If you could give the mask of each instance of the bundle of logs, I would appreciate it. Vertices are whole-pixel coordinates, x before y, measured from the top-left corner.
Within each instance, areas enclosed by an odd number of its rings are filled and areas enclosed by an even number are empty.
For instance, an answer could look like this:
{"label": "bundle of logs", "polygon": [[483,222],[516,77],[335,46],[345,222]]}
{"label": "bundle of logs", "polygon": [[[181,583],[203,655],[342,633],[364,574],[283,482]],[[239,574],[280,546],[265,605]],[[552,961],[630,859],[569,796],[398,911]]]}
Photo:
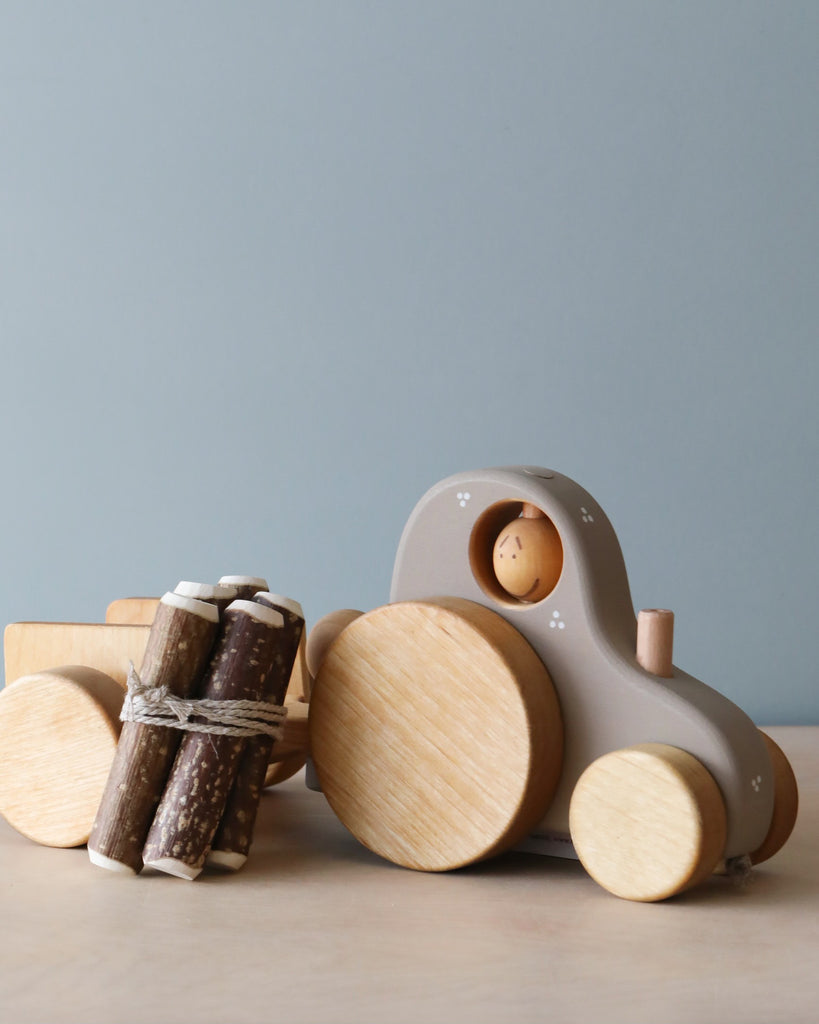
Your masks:
{"label": "bundle of logs", "polygon": [[283,703],[304,627],[303,611],[296,601],[267,592],[265,580],[249,577],[230,583],[225,578],[216,585],[182,584],[160,600],[140,669],[131,673],[123,713],[123,726],[116,752],[88,843],[91,862],[109,870],[137,874],[145,865],[192,881],[207,865],[236,871],[247,860],[270,757],[286,714]]}

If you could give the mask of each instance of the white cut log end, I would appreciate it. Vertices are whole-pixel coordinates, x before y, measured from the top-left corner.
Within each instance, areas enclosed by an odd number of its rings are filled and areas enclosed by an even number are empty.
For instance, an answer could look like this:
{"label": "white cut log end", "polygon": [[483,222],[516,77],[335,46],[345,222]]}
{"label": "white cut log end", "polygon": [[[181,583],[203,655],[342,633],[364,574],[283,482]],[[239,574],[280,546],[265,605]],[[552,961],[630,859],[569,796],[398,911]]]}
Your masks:
{"label": "white cut log end", "polygon": [[247,860],[247,855],[236,852],[217,850],[211,850],[208,854],[206,860],[206,865],[233,871],[237,871],[244,865]]}
{"label": "white cut log end", "polygon": [[217,606],[189,597],[174,593],[168,592],[160,599],[160,603],[195,614],[211,622],[219,622],[219,612]]}
{"label": "white cut log end", "polygon": [[237,587],[221,584],[207,584],[188,581],[179,581],[174,590],[175,594],[204,601],[221,600],[228,600],[238,595]]}
{"label": "white cut log end", "polygon": [[167,857],[145,862],[145,866],[186,880],[194,880],[201,872],[201,867],[195,867],[174,858]]}
{"label": "white cut log end", "polygon": [[247,600],[234,600],[228,607],[227,611],[241,611],[257,621],[265,623],[270,626],[276,628],[281,628],[284,624],[284,618],[280,612],[266,605]]}
{"label": "white cut log end", "polygon": [[282,595],[274,594],[265,591],[254,594],[254,600],[261,603],[279,608],[284,608],[303,619],[304,615],[302,607],[300,603],[294,599]]}
{"label": "white cut log end", "polygon": [[136,875],[136,871],[126,864],[108,857],[88,847],[88,853],[91,863],[101,868],[117,873],[134,876]]}
{"label": "white cut log end", "polygon": [[256,586],[265,591],[269,588],[266,580],[260,577],[236,575],[227,575],[220,578],[217,583],[234,586]]}

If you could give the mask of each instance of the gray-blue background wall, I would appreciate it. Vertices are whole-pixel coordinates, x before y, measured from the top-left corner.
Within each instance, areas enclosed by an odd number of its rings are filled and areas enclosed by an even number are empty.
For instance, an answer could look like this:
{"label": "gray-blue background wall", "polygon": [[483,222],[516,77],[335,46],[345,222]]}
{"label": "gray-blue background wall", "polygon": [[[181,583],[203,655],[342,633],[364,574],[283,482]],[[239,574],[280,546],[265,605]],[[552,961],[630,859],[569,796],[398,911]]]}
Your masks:
{"label": "gray-blue background wall", "polygon": [[581,481],[609,514],[622,542],[636,607],[664,605],[677,611],[676,662],[732,697],[760,723],[817,722],[817,338],[819,7],[816,3],[453,3],[97,3],[4,3],[0,9],[0,324],[3,444],[0,619],[99,620],[114,597],[162,593],[179,581],[248,571],[302,602],[310,623],[335,607],[385,603],[396,545],[410,509],[429,486],[455,471],[519,462],[551,466]]}

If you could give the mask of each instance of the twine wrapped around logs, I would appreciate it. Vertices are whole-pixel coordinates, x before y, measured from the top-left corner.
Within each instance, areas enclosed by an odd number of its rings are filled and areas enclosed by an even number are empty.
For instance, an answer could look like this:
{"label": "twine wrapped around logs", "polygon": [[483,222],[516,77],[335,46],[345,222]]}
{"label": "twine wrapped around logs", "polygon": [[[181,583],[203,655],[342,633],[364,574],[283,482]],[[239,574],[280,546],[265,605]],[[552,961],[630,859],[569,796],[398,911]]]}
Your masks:
{"label": "twine wrapped around logs", "polygon": [[[121,720],[156,726],[164,726],[184,731],[241,737],[264,735],[276,740],[281,739],[284,721],[287,715],[287,707],[254,700],[188,699],[175,696],[167,686],[149,686],[142,683],[132,662],[127,683],[127,690],[120,716]],[[192,721],[193,716],[205,721]]]}

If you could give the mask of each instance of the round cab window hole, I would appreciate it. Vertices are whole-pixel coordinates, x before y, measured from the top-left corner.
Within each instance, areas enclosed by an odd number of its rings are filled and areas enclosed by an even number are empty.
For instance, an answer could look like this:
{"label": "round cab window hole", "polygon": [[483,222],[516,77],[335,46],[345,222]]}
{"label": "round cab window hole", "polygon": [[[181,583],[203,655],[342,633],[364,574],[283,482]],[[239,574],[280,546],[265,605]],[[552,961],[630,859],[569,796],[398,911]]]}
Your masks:
{"label": "round cab window hole", "polygon": [[553,591],[561,574],[563,563],[563,548],[557,529],[541,509],[529,502],[507,501],[491,506],[476,522],[470,542],[470,560],[473,573],[483,590],[497,601],[510,605],[539,603]]}

